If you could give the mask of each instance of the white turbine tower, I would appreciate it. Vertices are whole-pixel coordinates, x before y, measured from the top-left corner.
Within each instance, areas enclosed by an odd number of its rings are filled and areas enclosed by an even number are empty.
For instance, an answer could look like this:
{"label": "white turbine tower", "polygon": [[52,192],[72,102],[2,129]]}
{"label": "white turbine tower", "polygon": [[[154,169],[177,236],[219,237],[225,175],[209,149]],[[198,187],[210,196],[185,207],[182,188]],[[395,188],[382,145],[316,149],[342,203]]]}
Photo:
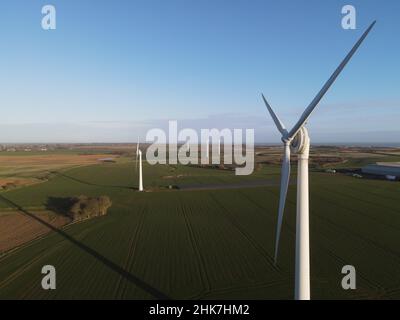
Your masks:
{"label": "white turbine tower", "polygon": [[139,161],[139,185],[138,187],[139,191],[143,191],[143,184],[142,167],[142,153],[139,146],[139,140],[138,138],[136,153],[136,168]]}
{"label": "white turbine tower", "polygon": [[298,154],[297,202],[296,225],[296,244],[295,267],[295,299],[300,300],[309,300],[310,296],[309,227],[309,197],[308,174],[308,165],[310,142],[307,130],[305,126],[310,115],[314,109],[361,44],[376,22],[375,20],[368,28],[347,55],[303,113],[292,129],[288,131],[269,105],[263,94],[262,97],[264,102],[276,125],[282,136],[282,141],[284,145],[284,155],[282,164],[280,194],[278,217],[275,245],[275,264],[277,259],[282,222],[290,175],[290,155],[291,151]]}

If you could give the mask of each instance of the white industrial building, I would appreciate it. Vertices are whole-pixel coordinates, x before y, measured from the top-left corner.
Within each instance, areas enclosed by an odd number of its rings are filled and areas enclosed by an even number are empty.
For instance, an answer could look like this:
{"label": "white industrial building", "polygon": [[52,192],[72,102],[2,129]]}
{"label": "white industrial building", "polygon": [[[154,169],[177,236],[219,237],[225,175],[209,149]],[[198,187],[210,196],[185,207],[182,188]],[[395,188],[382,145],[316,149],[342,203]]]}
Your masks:
{"label": "white industrial building", "polygon": [[377,163],[368,165],[362,168],[361,169],[362,173],[367,174],[377,175],[386,177],[389,180],[393,180],[400,179],[400,162],[396,162],[392,163],[388,162],[379,162]]}

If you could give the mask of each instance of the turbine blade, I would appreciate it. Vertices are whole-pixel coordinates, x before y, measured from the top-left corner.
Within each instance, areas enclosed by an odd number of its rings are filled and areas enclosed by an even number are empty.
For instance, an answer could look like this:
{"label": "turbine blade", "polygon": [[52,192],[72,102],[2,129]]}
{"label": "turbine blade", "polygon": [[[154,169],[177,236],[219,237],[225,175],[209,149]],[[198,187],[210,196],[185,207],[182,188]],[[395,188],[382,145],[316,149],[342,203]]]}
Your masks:
{"label": "turbine blade", "polygon": [[279,244],[280,237],[284,211],[290,176],[290,144],[285,142],[284,149],[284,156],[282,164],[280,194],[279,206],[278,217],[276,234],[275,247],[275,254],[274,259],[276,265],[277,259],[278,254]]}
{"label": "turbine blade", "polygon": [[303,113],[298,121],[289,133],[288,136],[290,138],[294,138],[294,137],[305,123],[309,117],[312,112],[318,104],[330,87],[352,57],[366,37],[377,21],[374,21],[367,29],[353,47],[344,59],[331,76],[322,88],[309,105]]}
{"label": "turbine blade", "polygon": [[270,114],[278,129],[282,135],[287,134],[287,131],[284,125],[280,120],[271,107],[265,98],[263,94],[261,94],[265,104]]}

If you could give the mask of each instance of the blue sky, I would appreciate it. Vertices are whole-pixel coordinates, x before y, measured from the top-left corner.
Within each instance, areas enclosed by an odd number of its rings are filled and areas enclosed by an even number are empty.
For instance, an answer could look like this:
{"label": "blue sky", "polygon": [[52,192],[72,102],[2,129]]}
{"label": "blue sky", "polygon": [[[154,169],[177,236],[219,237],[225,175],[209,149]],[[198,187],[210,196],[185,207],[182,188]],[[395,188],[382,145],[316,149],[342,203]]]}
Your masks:
{"label": "blue sky", "polygon": [[[304,109],[369,24],[376,19],[377,24],[310,119],[308,126],[314,142],[400,142],[400,43],[399,0],[334,1],[310,0],[261,1],[257,0],[201,0],[83,1],[71,0],[35,1],[7,0],[0,4],[0,75],[2,116],[0,120],[0,142],[134,142],[139,133],[143,138],[147,129],[154,127],[165,127],[169,119],[177,119],[181,127],[255,128],[257,142],[279,142],[279,137],[259,95],[262,91],[288,128],[294,124]],[[44,31],[41,27],[41,7],[52,3],[57,9],[57,30]],[[357,30],[341,29],[341,7],[346,4],[353,4],[357,11]]]}

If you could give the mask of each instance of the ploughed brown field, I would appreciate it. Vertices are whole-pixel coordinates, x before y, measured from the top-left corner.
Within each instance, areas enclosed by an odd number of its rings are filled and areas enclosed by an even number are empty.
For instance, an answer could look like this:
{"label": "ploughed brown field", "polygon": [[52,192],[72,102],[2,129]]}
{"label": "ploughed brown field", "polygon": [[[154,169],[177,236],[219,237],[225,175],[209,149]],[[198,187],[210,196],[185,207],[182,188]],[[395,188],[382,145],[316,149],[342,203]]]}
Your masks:
{"label": "ploughed brown field", "polygon": [[[42,236],[50,232],[52,230],[40,222],[28,216],[21,212],[15,211],[8,212],[2,212],[0,216],[0,254],[11,249],[19,246],[34,239]],[[45,222],[50,224],[54,227],[60,228],[70,222],[70,218],[55,214],[49,211],[41,211],[35,214],[38,218]]]}
{"label": "ploughed brown field", "polygon": [[57,165],[61,166],[65,166],[85,164],[92,164],[97,162],[101,158],[105,158],[110,157],[110,154],[86,154],[82,155],[78,154],[51,154],[47,155],[35,155],[23,156],[15,155],[17,156],[9,155],[11,156],[5,155],[0,157],[0,167],[32,166]]}
{"label": "ploughed brown field", "polygon": [[47,176],[52,170],[56,170],[80,166],[95,164],[99,162],[99,159],[106,158],[116,158],[116,156],[110,156],[110,154],[105,154],[102,153],[98,154],[54,154],[32,155],[0,155],[0,188],[8,190],[17,187],[25,186],[47,180]]}
{"label": "ploughed brown field", "polygon": [[0,188],[5,189],[9,186],[12,185],[16,187],[24,186],[32,184],[38,182],[37,179],[33,178],[20,178],[6,177],[4,178],[0,177]]}

